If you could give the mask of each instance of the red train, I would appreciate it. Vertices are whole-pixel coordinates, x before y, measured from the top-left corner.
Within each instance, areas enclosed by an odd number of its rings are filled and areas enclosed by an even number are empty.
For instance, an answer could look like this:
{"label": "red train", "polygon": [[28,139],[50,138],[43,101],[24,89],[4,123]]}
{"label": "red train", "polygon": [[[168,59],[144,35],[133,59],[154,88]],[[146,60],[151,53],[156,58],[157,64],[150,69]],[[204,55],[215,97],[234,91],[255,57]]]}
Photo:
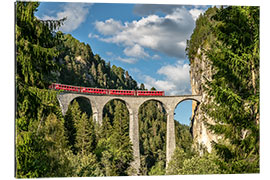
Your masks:
{"label": "red train", "polygon": [[85,93],[92,94],[111,95],[117,95],[136,96],[164,96],[164,91],[153,91],[135,90],[124,90],[106,89],[94,88],[75,86],[60,84],[54,83],[49,86],[50,90],[51,89],[68,91],[72,92]]}

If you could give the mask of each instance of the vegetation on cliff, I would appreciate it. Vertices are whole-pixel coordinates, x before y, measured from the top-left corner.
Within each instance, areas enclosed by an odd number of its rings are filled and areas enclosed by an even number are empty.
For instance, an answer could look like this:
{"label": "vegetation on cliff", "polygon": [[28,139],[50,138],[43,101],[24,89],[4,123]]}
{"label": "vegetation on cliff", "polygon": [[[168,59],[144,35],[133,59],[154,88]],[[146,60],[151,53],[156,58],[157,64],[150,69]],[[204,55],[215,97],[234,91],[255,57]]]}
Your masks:
{"label": "vegetation on cliff", "polygon": [[[188,44],[187,53],[192,64],[196,56],[200,56],[205,55],[210,62],[212,74],[209,79],[205,79],[206,83],[202,85],[208,96],[212,97],[214,100],[202,105],[203,110],[214,122],[205,121],[209,131],[220,137],[220,140],[212,144],[214,150],[219,158],[216,162],[221,170],[226,173],[259,173],[259,7],[229,7],[223,8],[211,8],[202,16],[198,18],[195,29]],[[202,51],[198,54],[199,47]]]}

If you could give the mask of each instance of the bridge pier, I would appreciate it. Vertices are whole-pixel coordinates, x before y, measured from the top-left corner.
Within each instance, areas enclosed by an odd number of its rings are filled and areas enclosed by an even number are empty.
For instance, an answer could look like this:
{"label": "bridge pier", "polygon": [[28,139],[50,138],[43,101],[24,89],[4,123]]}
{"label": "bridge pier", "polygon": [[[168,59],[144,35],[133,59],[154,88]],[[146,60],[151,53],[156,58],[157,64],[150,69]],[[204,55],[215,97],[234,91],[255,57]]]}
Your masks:
{"label": "bridge pier", "polygon": [[174,152],[176,145],[175,135],[175,131],[174,114],[174,109],[171,109],[167,110],[167,133],[166,141],[167,139],[166,146],[166,169],[168,166],[168,164],[170,161]]}
{"label": "bridge pier", "polygon": [[133,151],[133,157],[134,159],[132,163],[131,162],[131,166],[135,169],[136,173],[133,175],[139,175],[140,161],[140,157],[139,140],[139,129],[138,114],[138,110],[135,108],[131,108],[133,109],[129,109],[130,118],[129,125],[129,134],[132,145]]}
{"label": "bridge pier", "polygon": [[93,112],[93,116],[92,114],[93,118],[94,121],[99,123],[100,126],[102,124],[102,120],[103,112],[100,110],[98,111]]}

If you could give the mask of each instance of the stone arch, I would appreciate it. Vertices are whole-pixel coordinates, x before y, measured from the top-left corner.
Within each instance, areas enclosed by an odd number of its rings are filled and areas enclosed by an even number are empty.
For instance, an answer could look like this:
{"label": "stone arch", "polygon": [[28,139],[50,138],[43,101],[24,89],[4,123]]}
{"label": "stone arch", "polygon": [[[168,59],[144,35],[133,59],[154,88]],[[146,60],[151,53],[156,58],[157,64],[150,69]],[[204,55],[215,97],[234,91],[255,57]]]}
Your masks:
{"label": "stone arch", "polygon": [[[153,98],[149,98],[145,97],[147,98],[142,99],[137,108],[138,108],[138,126],[139,124],[138,133],[138,137],[139,137],[138,141],[140,149],[140,151],[144,149],[145,145],[142,144],[142,139],[147,140],[143,138],[143,136],[142,131],[147,134],[150,133],[151,133],[150,137],[154,137],[155,132],[157,133],[156,135],[161,137],[161,138],[159,142],[163,142],[165,143],[160,146],[158,144],[156,153],[157,152],[160,150],[165,153],[164,154],[164,158],[163,156],[155,156],[158,157],[163,157],[162,158],[166,164],[167,160],[167,152],[166,154],[167,148],[166,142],[167,134],[167,129],[168,111],[168,106],[161,100],[163,99],[152,97]],[[157,122],[156,127],[160,127],[155,130],[154,129],[155,125],[153,122],[152,126],[150,126],[148,127],[152,129],[151,131],[144,129],[146,130],[142,130],[140,133],[140,129],[146,125],[145,121],[142,120],[144,119],[139,118],[140,113],[142,113],[143,106],[150,102],[157,102],[158,106],[158,111],[162,112],[164,115],[164,119],[155,122],[156,124]],[[151,155],[147,157],[147,156],[144,155],[148,155],[150,154],[146,153],[141,152],[140,155],[141,157],[144,156],[148,158],[152,156]],[[148,164],[147,162],[148,169],[150,166],[150,168],[153,167],[154,164]],[[166,134],[162,135],[160,134],[160,132],[164,132]],[[141,158],[140,161],[144,161],[144,158]],[[142,166],[145,163],[141,163]],[[155,140],[155,138],[151,139],[154,140]],[[164,141],[162,140],[161,139],[164,139]],[[163,147],[164,148],[164,152],[163,149]],[[162,143],[157,143],[160,144]],[[164,130],[163,128],[164,126]]]}
{"label": "stone arch", "polygon": [[165,111],[165,113],[168,113],[168,105],[167,107],[166,102],[165,104],[162,100],[154,98],[150,98],[152,99],[146,99],[141,102],[138,106],[138,112],[139,110],[144,103],[151,101],[155,101],[160,103]]}
{"label": "stone arch", "polygon": [[194,100],[197,104],[198,106],[200,104],[200,100],[198,98],[192,97],[189,97],[182,99],[178,101],[174,108],[175,109],[180,103],[184,101],[191,100],[194,102]]}
{"label": "stone arch", "polygon": [[120,97],[115,97],[111,98],[108,98],[105,102],[104,100],[104,104],[102,106],[102,112],[104,107],[107,103],[108,103],[113,100],[118,100],[124,103],[126,106],[129,112],[129,114],[132,114],[133,113],[132,110],[131,106],[127,101]]}
{"label": "stone arch", "polygon": [[120,98],[116,97],[113,97],[115,98],[109,98],[104,101],[101,107],[102,109],[100,111],[102,119],[103,119],[103,114],[104,116],[103,112],[104,114],[104,109],[106,105],[107,104],[112,101],[115,100],[122,102],[126,107],[128,111],[129,115],[129,129],[131,129],[130,125],[131,127],[130,122],[131,118],[133,118],[133,111],[129,103],[123,99],[119,97]]}
{"label": "stone arch", "polygon": [[[86,112],[89,116],[93,114],[93,105],[92,107],[93,102],[87,97],[83,96],[78,96],[74,98],[73,98],[68,105],[69,106],[76,100],[79,104],[80,107],[82,111]],[[90,104],[90,108],[89,106]]]}
{"label": "stone arch", "polygon": [[[192,101],[192,110],[191,110],[192,112],[190,122],[190,126],[189,124],[190,129],[189,129],[192,139],[194,136],[193,132],[194,122],[195,124],[194,119],[194,117],[197,110],[199,106],[200,102],[200,98],[192,97],[186,97],[188,98],[184,98],[178,101],[175,106],[174,109],[174,113],[176,109],[178,105],[179,105],[183,102],[186,101],[190,101],[188,100]],[[177,133],[176,131],[175,133]]]}
{"label": "stone arch", "polygon": [[65,115],[71,102],[76,99],[79,98],[87,99],[88,100],[92,110],[92,115],[94,120],[98,121],[98,107],[95,98],[92,96],[85,95],[81,94],[65,93],[61,93],[57,95],[57,98],[59,102],[62,112],[62,113],[65,117]]}

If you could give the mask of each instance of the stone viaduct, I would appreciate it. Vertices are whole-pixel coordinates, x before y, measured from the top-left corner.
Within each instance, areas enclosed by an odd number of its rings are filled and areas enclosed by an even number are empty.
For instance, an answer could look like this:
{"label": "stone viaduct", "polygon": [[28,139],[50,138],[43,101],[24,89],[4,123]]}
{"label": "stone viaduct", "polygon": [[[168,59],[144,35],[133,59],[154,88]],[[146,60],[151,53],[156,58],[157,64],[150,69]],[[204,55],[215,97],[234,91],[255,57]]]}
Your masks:
{"label": "stone viaduct", "polygon": [[93,114],[93,119],[101,124],[103,115],[102,116],[104,106],[111,100],[120,100],[125,103],[127,108],[129,112],[129,133],[130,139],[133,145],[133,152],[134,160],[131,165],[136,169],[137,173],[139,171],[140,163],[139,140],[139,129],[138,112],[141,105],[146,102],[152,100],[160,102],[165,110],[167,115],[166,146],[166,167],[170,161],[176,146],[175,137],[174,111],[177,105],[183,101],[188,100],[196,100],[198,105],[201,100],[201,95],[192,95],[170,96],[120,96],[104,95],[88,94],[70,93],[66,93],[62,92],[57,95],[57,97],[64,116],[67,111],[69,105],[71,101],[77,98],[83,98],[88,99],[91,105]]}

